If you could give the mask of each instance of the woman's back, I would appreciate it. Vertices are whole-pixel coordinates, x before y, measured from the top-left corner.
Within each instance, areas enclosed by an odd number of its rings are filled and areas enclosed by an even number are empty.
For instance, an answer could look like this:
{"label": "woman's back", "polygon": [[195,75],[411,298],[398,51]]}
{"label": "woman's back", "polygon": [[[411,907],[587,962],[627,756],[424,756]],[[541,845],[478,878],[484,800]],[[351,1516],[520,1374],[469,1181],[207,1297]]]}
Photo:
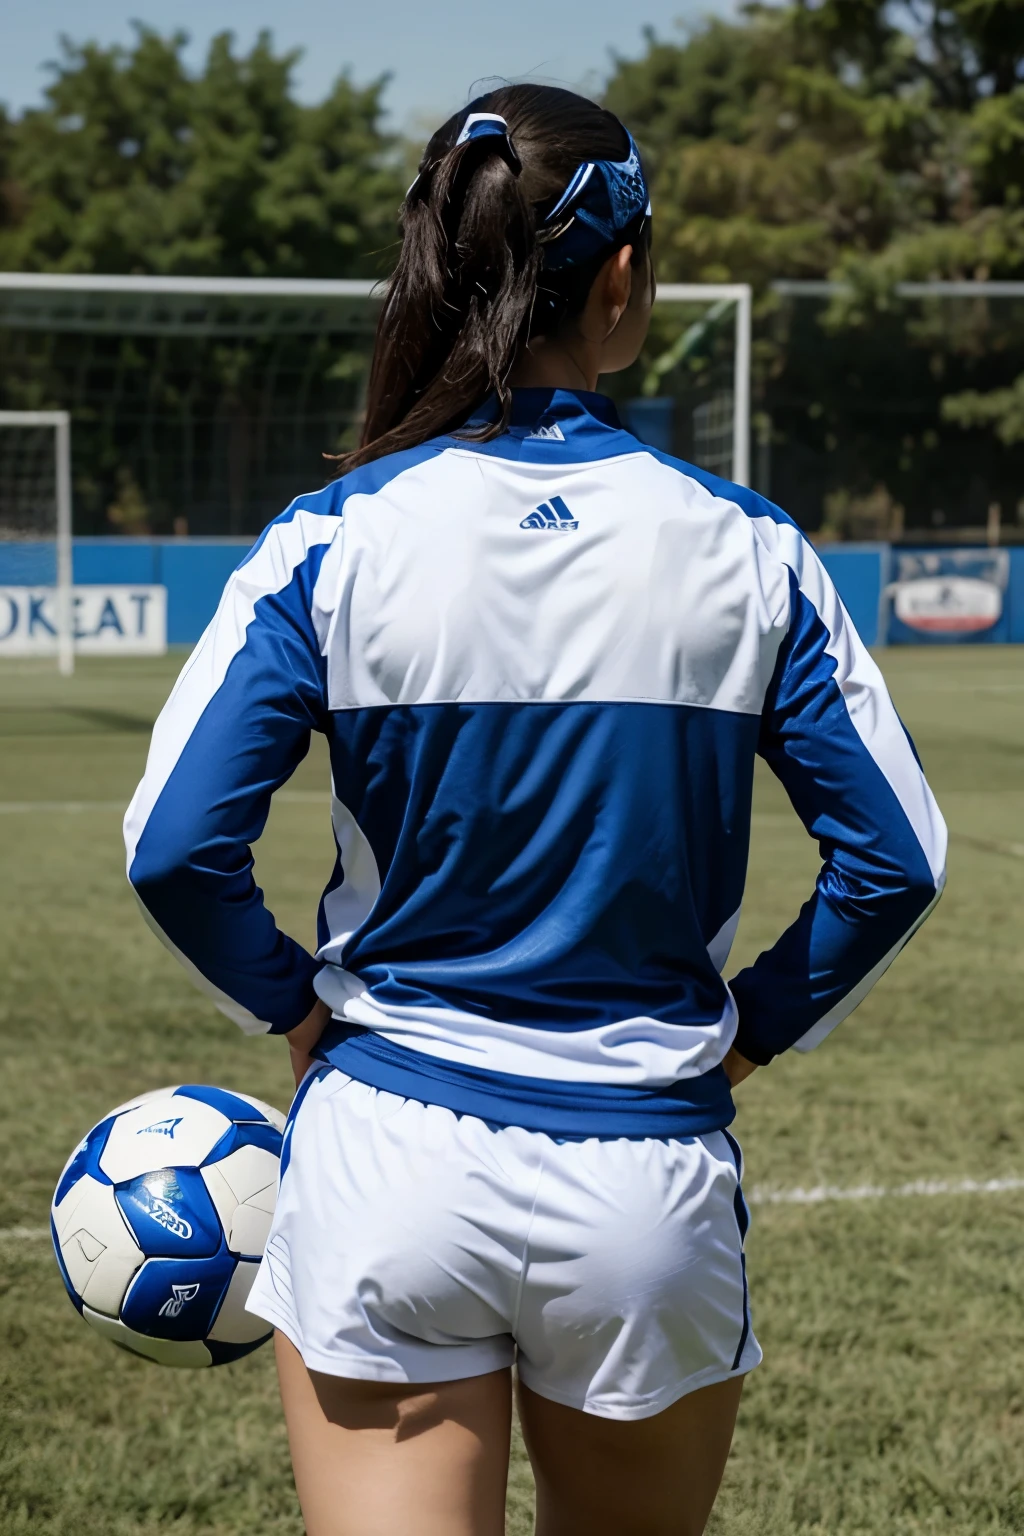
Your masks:
{"label": "woman's back", "polygon": [[[733,1113],[721,1061],[737,1030],[736,1001],[721,977],[738,919],[747,861],[754,754],[772,757],[810,826],[823,782],[843,774],[847,828],[833,809],[831,903],[846,901],[847,953],[832,954],[827,906],[737,982],[749,1050],[772,1053],[820,1024],[904,936],[934,897],[938,825],[929,793],[873,664],[849,625],[818,560],[793,524],[764,500],[652,451],[622,430],[604,397],[530,388],[516,392],[509,429],[483,445],[450,435],[381,459],[296,502],[267,532],[230,584],[220,616],[161,723],[138,806],[131,880],[162,929],[218,989],[276,1028],[308,1000],[308,956],[274,954],[282,1002],[269,1010],[262,966],[242,978],[249,922],[236,907],[237,944],[216,919],[198,934],[195,890],[183,901],[165,869],[196,863],[177,785],[204,780],[205,878],[219,914],[238,867],[238,839],[252,839],[269,795],[265,756],[253,782],[250,753],[203,754],[215,695],[220,731],[232,695],[258,737],[273,729],[281,783],[305,750],[310,727],[326,732],[330,749],[338,862],[321,904],[316,990],[336,1014],[321,1043],[327,1058],[380,1088],[414,1095],[428,1078],[432,1103],[554,1134],[686,1134],[722,1127]],[[875,887],[866,955],[856,919],[866,869]],[[822,978],[814,927],[835,974]],[[208,857],[212,832],[227,867]],[[253,713],[254,688],[268,701]]]}

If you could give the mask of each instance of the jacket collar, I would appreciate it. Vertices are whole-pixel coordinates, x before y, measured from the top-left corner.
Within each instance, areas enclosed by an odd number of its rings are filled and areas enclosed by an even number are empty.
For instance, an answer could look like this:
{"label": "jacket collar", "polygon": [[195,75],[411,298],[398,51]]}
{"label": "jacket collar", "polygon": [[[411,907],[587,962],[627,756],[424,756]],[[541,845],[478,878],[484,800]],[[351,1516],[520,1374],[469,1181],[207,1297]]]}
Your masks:
{"label": "jacket collar", "polygon": [[[556,425],[564,430],[585,425],[606,427],[614,431],[622,430],[614,404],[609,398],[596,392],[543,388],[514,388],[512,392],[512,406],[508,431],[520,436],[527,436]],[[466,425],[473,425],[495,420],[498,414],[498,401],[492,394],[473,415]]]}

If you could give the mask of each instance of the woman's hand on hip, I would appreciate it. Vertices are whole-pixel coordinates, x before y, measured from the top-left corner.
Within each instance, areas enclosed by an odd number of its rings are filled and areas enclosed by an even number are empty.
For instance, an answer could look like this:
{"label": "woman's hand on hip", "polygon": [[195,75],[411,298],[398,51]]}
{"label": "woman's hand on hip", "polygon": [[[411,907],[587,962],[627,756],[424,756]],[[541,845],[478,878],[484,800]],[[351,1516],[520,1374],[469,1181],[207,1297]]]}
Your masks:
{"label": "woman's hand on hip", "polygon": [[730,1082],[731,1087],[734,1088],[741,1082],[757,1070],[757,1066],[739,1053],[735,1048],[731,1047],[722,1063]]}
{"label": "woman's hand on hip", "polygon": [[300,1024],[286,1034],[289,1047],[294,1080],[297,1088],[314,1059],[311,1054],[331,1017],[331,1009],[319,998],[310,1013]]}

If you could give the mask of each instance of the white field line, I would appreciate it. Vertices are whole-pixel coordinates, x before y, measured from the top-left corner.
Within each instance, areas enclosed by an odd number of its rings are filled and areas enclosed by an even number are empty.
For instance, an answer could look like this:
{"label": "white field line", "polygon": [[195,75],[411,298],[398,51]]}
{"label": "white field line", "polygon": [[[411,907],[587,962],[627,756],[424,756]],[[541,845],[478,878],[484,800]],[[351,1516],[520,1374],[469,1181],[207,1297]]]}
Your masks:
{"label": "white field line", "polygon": [[[811,1205],[835,1202],[859,1202],[899,1198],[946,1196],[968,1194],[976,1195],[1024,1191],[1024,1177],[1009,1177],[989,1180],[918,1180],[896,1186],[866,1185],[848,1187],[821,1185],[808,1188],[777,1189],[755,1185],[747,1194],[747,1202],[752,1205]],[[49,1227],[17,1226],[0,1229],[0,1243],[49,1239]]]}
{"label": "white field line", "polygon": [[978,1180],[969,1179],[951,1180],[926,1179],[913,1181],[897,1186],[872,1185],[868,1184],[850,1187],[820,1185],[807,1188],[777,1189],[755,1185],[746,1195],[748,1202],[755,1205],[806,1205],[845,1201],[859,1202],[886,1199],[968,1194],[989,1194],[1024,1190],[1024,1178],[1010,1177],[1000,1179]]}

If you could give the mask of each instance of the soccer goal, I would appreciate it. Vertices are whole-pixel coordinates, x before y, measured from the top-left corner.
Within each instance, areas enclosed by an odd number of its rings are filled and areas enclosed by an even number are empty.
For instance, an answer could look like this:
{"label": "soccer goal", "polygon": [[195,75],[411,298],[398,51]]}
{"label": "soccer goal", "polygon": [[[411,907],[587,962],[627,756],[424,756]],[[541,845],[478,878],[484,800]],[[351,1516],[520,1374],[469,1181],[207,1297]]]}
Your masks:
{"label": "soccer goal", "polygon": [[69,413],[62,411],[0,411],[0,598],[7,598],[0,612],[0,629],[11,653],[55,655],[62,675],[71,675],[74,669],[70,438]]}
{"label": "soccer goal", "polygon": [[[75,528],[78,536],[210,537],[250,540],[300,491],[323,483],[328,471],[322,454],[348,450],[358,441],[374,334],[384,286],[361,280],[146,277],[0,272],[0,367],[9,398],[38,398],[45,390],[75,417]],[[659,287],[648,340],[636,365],[601,380],[628,428],[649,445],[733,481],[749,485],[750,443],[751,290],[744,284],[666,284]],[[54,418],[21,414],[0,435],[0,541],[14,524],[30,530],[56,526],[55,433]],[[24,488],[46,482],[44,496]]]}
{"label": "soccer goal", "polygon": [[746,284],[666,284],[658,286],[652,335],[665,337],[667,343],[648,365],[643,387],[644,397],[665,400],[678,396],[688,419],[676,427],[674,449],[697,465],[745,487],[750,483],[752,289]]}

